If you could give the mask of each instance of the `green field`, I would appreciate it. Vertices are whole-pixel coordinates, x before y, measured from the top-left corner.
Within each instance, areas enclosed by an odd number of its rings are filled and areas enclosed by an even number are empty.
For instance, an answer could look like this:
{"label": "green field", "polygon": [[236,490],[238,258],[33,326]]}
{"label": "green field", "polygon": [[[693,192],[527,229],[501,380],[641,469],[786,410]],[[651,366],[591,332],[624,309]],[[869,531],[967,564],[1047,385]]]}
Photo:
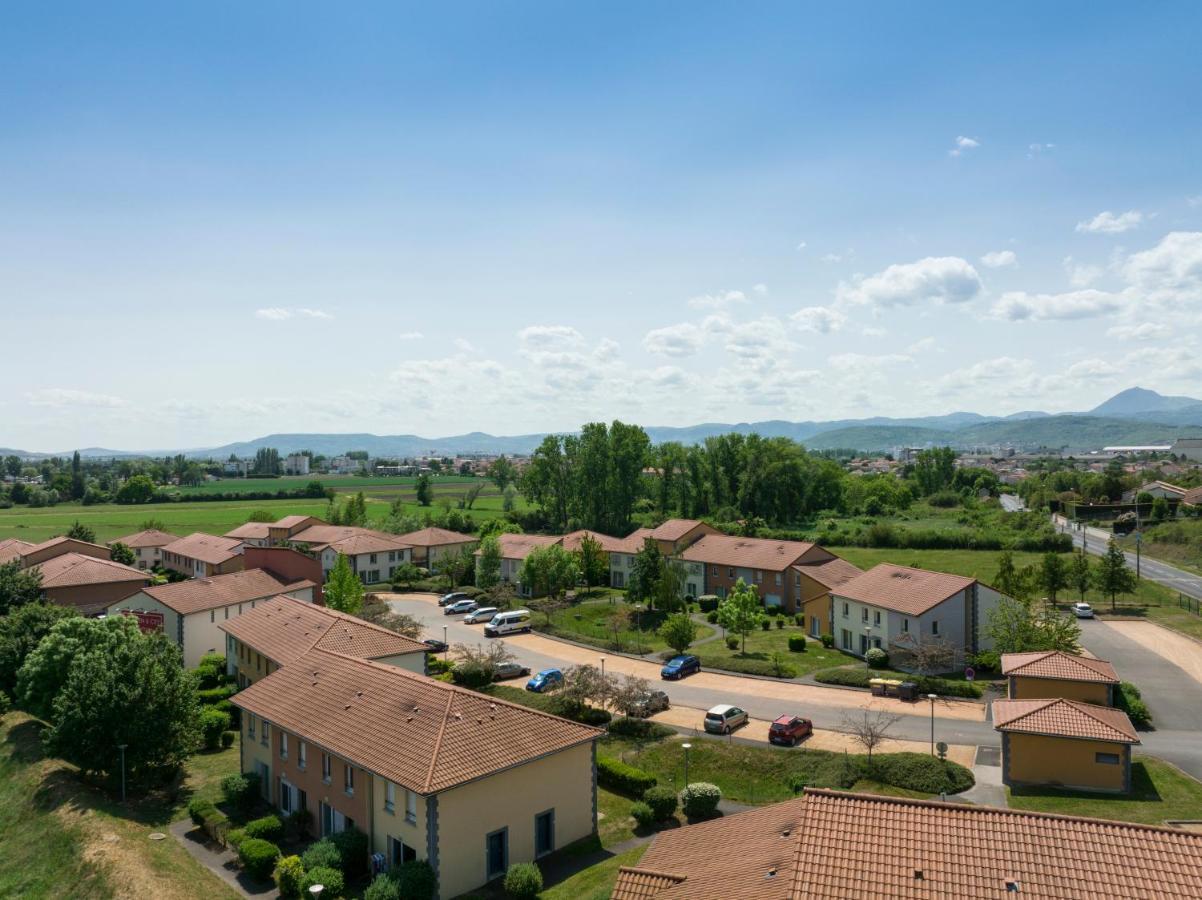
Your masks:
{"label": "green field", "polygon": [[[227,478],[205,482],[199,485],[177,488],[183,494],[223,493],[292,490],[303,489],[311,482],[316,481],[339,492],[363,491],[372,494],[382,491],[405,489],[412,490],[417,478],[413,476],[393,476],[379,477],[340,475],[311,475],[307,476],[284,476],[277,478]],[[436,490],[439,485],[453,484],[460,485],[473,483],[483,480],[475,476],[447,475],[431,475],[432,483]]]}

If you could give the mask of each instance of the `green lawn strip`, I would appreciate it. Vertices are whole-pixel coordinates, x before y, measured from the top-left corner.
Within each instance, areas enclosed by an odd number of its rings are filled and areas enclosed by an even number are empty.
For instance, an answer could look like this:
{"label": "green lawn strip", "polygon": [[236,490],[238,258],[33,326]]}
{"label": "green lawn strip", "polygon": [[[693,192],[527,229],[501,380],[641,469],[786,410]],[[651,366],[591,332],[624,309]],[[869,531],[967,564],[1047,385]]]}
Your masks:
{"label": "green lawn strip", "polygon": [[1039,787],[1010,788],[1010,808],[1159,825],[1168,820],[1192,819],[1202,821],[1202,784],[1171,764],[1151,757],[1137,756],[1132,762],[1132,792],[1128,795],[1113,795]]}
{"label": "green lawn strip", "polygon": [[[1180,516],[1159,524],[1144,522],[1141,527],[1142,537],[1141,551],[1144,555],[1196,573],[1202,573],[1202,518]],[[1136,542],[1134,535],[1119,537],[1119,542],[1126,551],[1135,552]]]}
{"label": "green lawn strip", "polygon": [[543,900],[609,900],[618,875],[619,868],[625,866],[635,866],[647,849],[647,845],[642,845],[631,849],[584,869],[561,882],[542,891],[539,896]]}
{"label": "green lawn strip", "polygon": [[847,663],[851,658],[837,650],[824,648],[819,641],[808,640],[806,652],[789,651],[788,642],[790,637],[804,637],[804,629],[790,623],[784,629],[776,629],[774,622],[771,631],[758,631],[747,634],[745,655],[741,649],[730,650],[721,638],[694,647],[690,651],[699,657],[704,667],[771,675],[770,664],[773,653],[779,653],[785,662],[795,670],[796,675],[804,675],[814,671]]}
{"label": "green lawn strip", "polygon": [[[574,640],[600,648],[628,652],[667,652],[668,647],[655,631],[666,617],[665,613],[655,610],[645,610],[636,617],[630,611],[634,608],[614,596],[591,598],[555,612],[552,616],[550,626],[542,613],[536,613],[533,618],[534,629],[542,633]],[[617,640],[608,622],[615,612],[631,614],[627,625],[617,633]],[[714,629],[707,625],[698,627],[697,640],[714,634]],[[637,633],[635,627],[636,619],[639,629]]]}

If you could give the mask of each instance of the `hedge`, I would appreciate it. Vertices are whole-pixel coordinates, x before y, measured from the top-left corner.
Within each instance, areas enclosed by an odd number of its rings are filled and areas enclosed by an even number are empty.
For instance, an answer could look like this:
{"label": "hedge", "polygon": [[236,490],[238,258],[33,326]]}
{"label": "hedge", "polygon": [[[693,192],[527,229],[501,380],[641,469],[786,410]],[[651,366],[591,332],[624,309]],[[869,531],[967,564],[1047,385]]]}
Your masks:
{"label": "hedge", "polygon": [[246,774],[233,774],[224,778],[221,783],[222,793],[227,803],[242,812],[251,809],[258,801],[260,794],[260,777],[256,772]]}
{"label": "hedge", "polygon": [[711,816],[716,811],[722,796],[721,790],[716,785],[706,782],[696,782],[686,786],[681,795],[681,805],[686,815],[691,818],[705,818]]}
{"label": "hedge", "polygon": [[797,677],[797,670],[790,664],[786,662],[779,663],[769,660],[732,656],[734,657],[723,657],[719,660],[706,662],[708,670],[724,670],[739,673],[789,679]]}
{"label": "hedge", "polygon": [[955,681],[928,676],[914,675],[884,670],[875,670],[870,673],[861,668],[855,668],[836,668],[821,670],[815,673],[815,680],[821,683],[863,688],[869,688],[868,679],[879,677],[897,678],[914,682],[920,694],[934,693],[938,695],[978,699],[982,692],[981,686],[975,682]]}
{"label": "hedge", "polygon": [[325,900],[335,900],[343,895],[345,888],[345,879],[343,873],[336,869],[325,867],[318,867],[306,871],[303,882],[302,896],[311,896],[309,888],[320,883],[325,887],[322,896]]}
{"label": "hedge", "polygon": [[976,783],[972,772],[962,765],[920,753],[901,752],[874,756],[870,766],[865,758],[861,760],[865,769],[877,780],[893,786],[932,794],[945,793],[959,793],[972,787]]}
{"label": "hedge", "polygon": [[1142,699],[1140,690],[1133,684],[1129,682],[1121,682],[1115,696],[1115,705],[1126,713],[1134,725],[1138,728],[1145,728],[1151,723],[1151,714],[1146,704]]}
{"label": "hedge", "polygon": [[341,870],[351,877],[357,877],[367,871],[369,848],[369,840],[367,834],[357,828],[349,828],[332,836],[331,841],[339,853],[341,865]]}
{"label": "hedge", "polygon": [[597,756],[598,782],[603,787],[633,796],[641,797],[645,791],[657,785],[657,778],[652,774],[611,757]]}
{"label": "hedge", "polygon": [[251,878],[261,881],[267,880],[271,877],[275,867],[281,856],[278,846],[266,840],[253,838],[247,838],[242,841],[238,851],[244,869]]}
{"label": "hedge", "polygon": [[678,803],[677,796],[674,790],[666,786],[657,786],[647,790],[643,796],[643,802],[651,809],[656,821],[663,821],[673,816],[676,811]]}
{"label": "hedge", "polygon": [[331,839],[327,837],[310,845],[302,854],[302,863],[307,871],[319,868],[337,868],[341,866],[341,854]]}
{"label": "hedge", "polygon": [[630,807],[630,813],[640,827],[645,828],[651,828],[657,821],[655,814],[650,805],[643,801],[637,801]]}
{"label": "hedge", "polygon": [[202,825],[206,816],[217,811],[215,806],[210,800],[199,798],[193,798],[188,805],[189,816],[194,825],[198,826]]}
{"label": "hedge", "polygon": [[534,900],[542,890],[544,882],[541,871],[535,863],[529,862],[520,862],[510,865],[506,873],[503,884],[506,894],[516,900]]}
{"label": "hedge", "polygon": [[673,729],[650,720],[623,716],[612,719],[608,726],[609,733],[618,736],[638,738],[648,740],[656,740],[667,737],[675,733]]}
{"label": "hedge", "polygon": [[793,652],[806,652],[807,639],[803,636],[790,636],[788,639],[788,649]]}
{"label": "hedge", "polygon": [[390,873],[399,886],[401,896],[407,900],[433,900],[437,884],[437,880],[433,868],[426,860],[411,860],[393,868]]}
{"label": "hedge", "polygon": [[197,691],[197,696],[201,703],[206,706],[216,704],[223,700],[227,700],[237,692],[236,686],[232,685],[224,685],[216,687],[203,689]]}
{"label": "hedge", "polygon": [[363,900],[402,900],[399,883],[389,873],[380,873],[363,892]]}
{"label": "hedge", "polygon": [[277,815],[272,814],[247,822],[243,830],[248,838],[256,838],[271,841],[278,841],[283,835],[284,830],[283,823]]}
{"label": "hedge", "polygon": [[222,734],[230,729],[230,718],[227,713],[212,707],[201,709],[200,722],[203,748],[207,750],[217,750],[221,748]]}
{"label": "hedge", "polygon": [[699,607],[701,612],[707,613],[716,611],[720,602],[718,597],[714,596],[701,596],[698,601]]}

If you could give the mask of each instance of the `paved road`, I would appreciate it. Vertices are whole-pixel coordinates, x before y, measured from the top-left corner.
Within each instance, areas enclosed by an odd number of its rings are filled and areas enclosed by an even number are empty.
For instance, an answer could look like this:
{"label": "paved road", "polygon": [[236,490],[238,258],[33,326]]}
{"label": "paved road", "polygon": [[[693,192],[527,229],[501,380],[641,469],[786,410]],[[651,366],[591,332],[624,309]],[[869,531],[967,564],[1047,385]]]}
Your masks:
{"label": "paved road", "polygon": [[[1191,573],[1143,555],[1140,565],[1141,576],[1161,584],[1171,589],[1196,599],[1202,600],[1202,576]],[[1053,517],[1053,522],[1059,531],[1072,535],[1075,547],[1084,546],[1088,553],[1102,556],[1106,550],[1111,534],[1104,530],[1091,527],[1076,527],[1058,515]],[[1126,551],[1125,556],[1132,570],[1136,568],[1136,553]]]}

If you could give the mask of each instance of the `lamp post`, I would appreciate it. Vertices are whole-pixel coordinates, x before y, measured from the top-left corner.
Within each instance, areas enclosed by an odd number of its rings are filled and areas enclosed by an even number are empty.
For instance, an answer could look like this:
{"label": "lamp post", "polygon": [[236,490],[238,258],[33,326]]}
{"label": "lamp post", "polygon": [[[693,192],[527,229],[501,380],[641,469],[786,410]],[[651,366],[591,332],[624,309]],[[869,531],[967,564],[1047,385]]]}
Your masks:
{"label": "lamp post", "polygon": [[444,664],[447,660],[449,646],[448,643],[448,626],[444,624],[443,628],[444,634]]}
{"label": "lamp post", "polygon": [[124,744],[117,745],[120,751],[121,765],[121,800],[124,804],[126,798],[125,757],[125,751],[128,745],[123,743]]}
{"label": "lamp post", "polygon": [[689,783],[689,779],[688,775],[689,771],[689,752],[691,748],[691,744],[687,742],[682,744],[682,748],[684,752],[684,777],[685,787],[687,787]]}
{"label": "lamp post", "polygon": [[867,624],[864,628],[865,636],[865,656],[866,670],[871,669],[867,655],[868,650],[871,649],[871,636],[872,626]]}
{"label": "lamp post", "polygon": [[643,609],[642,603],[636,603],[634,607],[636,615],[636,650],[640,656],[642,655],[641,650],[641,613]]}
{"label": "lamp post", "polygon": [[603,654],[600,658],[600,668],[602,679],[605,675],[605,664],[606,658]]}
{"label": "lamp post", "polygon": [[936,695],[932,693],[927,695],[930,705],[931,750],[930,751],[933,757],[935,754],[935,717],[934,715]]}

